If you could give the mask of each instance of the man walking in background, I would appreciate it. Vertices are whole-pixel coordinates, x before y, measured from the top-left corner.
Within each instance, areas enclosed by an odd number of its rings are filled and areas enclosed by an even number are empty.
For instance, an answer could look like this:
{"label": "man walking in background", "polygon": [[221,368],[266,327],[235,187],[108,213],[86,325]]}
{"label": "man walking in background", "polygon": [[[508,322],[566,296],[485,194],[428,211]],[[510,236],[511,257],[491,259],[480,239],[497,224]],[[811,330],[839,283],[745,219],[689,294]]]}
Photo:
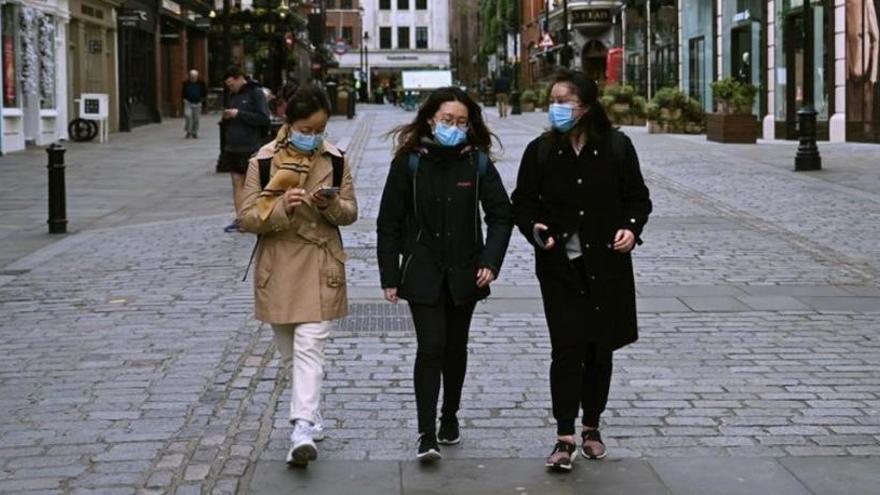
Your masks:
{"label": "man walking in background", "polygon": [[506,118],[508,111],[507,106],[508,106],[510,87],[510,81],[506,74],[503,71],[496,79],[494,85],[494,92],[495,92],[500,118]]}
{"label": "man walking in background", "polygon": [[199,119],[203,104],[207,95],[207,87],[205,83],[199,79],[199,75],[198,71],[193,69],[189,71],[189,75],[188,79],[184,81],[182,89],[182,96],[184,108],[186,138],[198,138]]}
{"label": "man walking in background", "polygon": [[270,113],[266,97],[262,88],[259,84],[245,77],[244,73],[238,66],[230,66],[225,72],[224,83],[229,93],[226,105],[222,115],[222,123],[224,135],[223,147],[218,168],[218,172],[230,172],[232,180],[236,219],[223,230],[227,232],[239,231],[238,216],[243,200],[243,187],[250,157],[264,144],[270,120]]}

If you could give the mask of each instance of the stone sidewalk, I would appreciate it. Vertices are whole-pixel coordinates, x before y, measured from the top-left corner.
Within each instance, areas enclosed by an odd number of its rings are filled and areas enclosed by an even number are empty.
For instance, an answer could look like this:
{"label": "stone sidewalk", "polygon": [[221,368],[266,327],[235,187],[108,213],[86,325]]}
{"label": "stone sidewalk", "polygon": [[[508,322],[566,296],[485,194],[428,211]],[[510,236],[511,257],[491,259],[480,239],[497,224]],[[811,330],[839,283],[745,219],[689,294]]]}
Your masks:
{"label": "stone sidewalk", "polygon": [[[702,143],[691,137],[658,136],[631,129],[656,206],[637,257],[641,341],[616,354],[614,384],[603,430],[612,455],[603,463],[581,463],[567,479],[545,474],[540,464],[553,439],[547,378],[549,348],[529,250],[517,232],[492,300],[479,305],[474,320],[462,418],[465,438],[461,446],[444,449],[445,463],[426,471],[409,462],[415,447],[415,414],[410,381],[415,344],[406,307],[381,303],[374,261],[374,223],[390,153],[381,134],[414,114],[370,106],[353,121],[334,119],[330,128],[348,150],[355,172],[362,219],[345,232],[352,315],[340,322],[329,345],[323,409],[330,435],[320,446],[322,460],[305,471],[285,470],[287,379],[279,370],[268,327],[253,321],[250,285],[240,281],[254,238],[221,233],[231,204],[228,177],[212,174],[217,141],[183,141],[177,121],[114,137],[120,149],[78,147],[70,153],[69,212],[75,234],[50,239],[45,230],[42,151],[0,158],[0,206],[6,219],[0,235],[4,250],[0,284],[0,493],[277,493],[303,487],[313,493],[351,493],[346,482],[372,493],[755,493],[863,493],[880,481],[880,367],[879,208],[870,174],[860,188],[849,185],[847,164],[829,159],[824,172],[796,175],[781,166],[788,144],[769,143],[745,149]],[[490,121],[505,145],[499,164],[508,187],[512,186],[522,148],[544,126],[545,113]],[[880,149],[856,147],[864,160],[880,158]]]}

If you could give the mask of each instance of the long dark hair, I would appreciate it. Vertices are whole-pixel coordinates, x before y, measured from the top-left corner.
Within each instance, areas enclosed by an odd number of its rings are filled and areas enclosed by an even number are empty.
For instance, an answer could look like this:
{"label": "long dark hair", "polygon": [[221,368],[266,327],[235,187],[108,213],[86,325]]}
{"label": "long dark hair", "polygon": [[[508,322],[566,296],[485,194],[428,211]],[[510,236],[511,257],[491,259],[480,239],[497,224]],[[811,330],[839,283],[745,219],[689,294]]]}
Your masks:
{"label": "long dark hair", "polygon": [[285,115],[287,124],[291,124],[296,121],[301,119],[305,119],[317,112],[322,110],[326,112],[328,116],[331,114],[329,100],[326,94],[321,88],[309,83],[298,87],[289,99]]}
{"label": "long dark hair", "polygon": [[480,106],[462,90],[456,87],[445,87],[433,91],[419,109],[415,118],[411,123],[399,126],[391,130],[387,135],[395,141],[395,157],[405,156],[421,147],[421,138],[432,136],[432,130],[428,123],[433,117],[444,102],[456,101],[465,105],[468,110],[468,124],[467,139],[469,144],[489,154],[492,145],[491,141],[493,137],[500,144],[498,137],[488,129],[484,121]]}
{"label": "long dark hair", "polygon": [[575,127],[565,133],[561,133],[551,130],[547,134],[552,135],[561,140],[572,134],[584,134],[588,140],[595,140],[613,128],[612,124],[598,98],[598,86],[596,82],[588,77],[583,71],[563,69],[551,76],[549,91],[557,84],[568,84],[581,102],[587,109],[586,113],[581,117]]}

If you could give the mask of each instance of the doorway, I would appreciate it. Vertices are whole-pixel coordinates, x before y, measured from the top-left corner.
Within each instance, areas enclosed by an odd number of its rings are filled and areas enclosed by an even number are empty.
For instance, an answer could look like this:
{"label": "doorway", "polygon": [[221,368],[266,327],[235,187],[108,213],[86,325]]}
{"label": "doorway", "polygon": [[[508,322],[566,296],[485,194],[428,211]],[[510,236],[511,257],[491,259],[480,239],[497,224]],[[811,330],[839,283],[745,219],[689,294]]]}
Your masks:
{"label": "doorway", "polygon": [[604,85],[606,77],[607,57],[608,50],[603,43],[597,40],[591,40],[585,44],[582,53],[582,64],[583,70],[589,79],[597,82],[600,86]]}

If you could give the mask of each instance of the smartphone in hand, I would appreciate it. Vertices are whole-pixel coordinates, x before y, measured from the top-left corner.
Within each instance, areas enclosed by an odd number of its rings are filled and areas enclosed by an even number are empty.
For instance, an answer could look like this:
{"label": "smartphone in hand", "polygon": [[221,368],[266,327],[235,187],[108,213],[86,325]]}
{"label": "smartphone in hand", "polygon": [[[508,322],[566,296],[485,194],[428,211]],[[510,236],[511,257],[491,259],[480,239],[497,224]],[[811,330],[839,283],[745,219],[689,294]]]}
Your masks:
{"label": "smartphone in hand", "polygon": [[323,187],[317,191],[319,195],[325,198],[331,198],[340,192],[340,187]]}

